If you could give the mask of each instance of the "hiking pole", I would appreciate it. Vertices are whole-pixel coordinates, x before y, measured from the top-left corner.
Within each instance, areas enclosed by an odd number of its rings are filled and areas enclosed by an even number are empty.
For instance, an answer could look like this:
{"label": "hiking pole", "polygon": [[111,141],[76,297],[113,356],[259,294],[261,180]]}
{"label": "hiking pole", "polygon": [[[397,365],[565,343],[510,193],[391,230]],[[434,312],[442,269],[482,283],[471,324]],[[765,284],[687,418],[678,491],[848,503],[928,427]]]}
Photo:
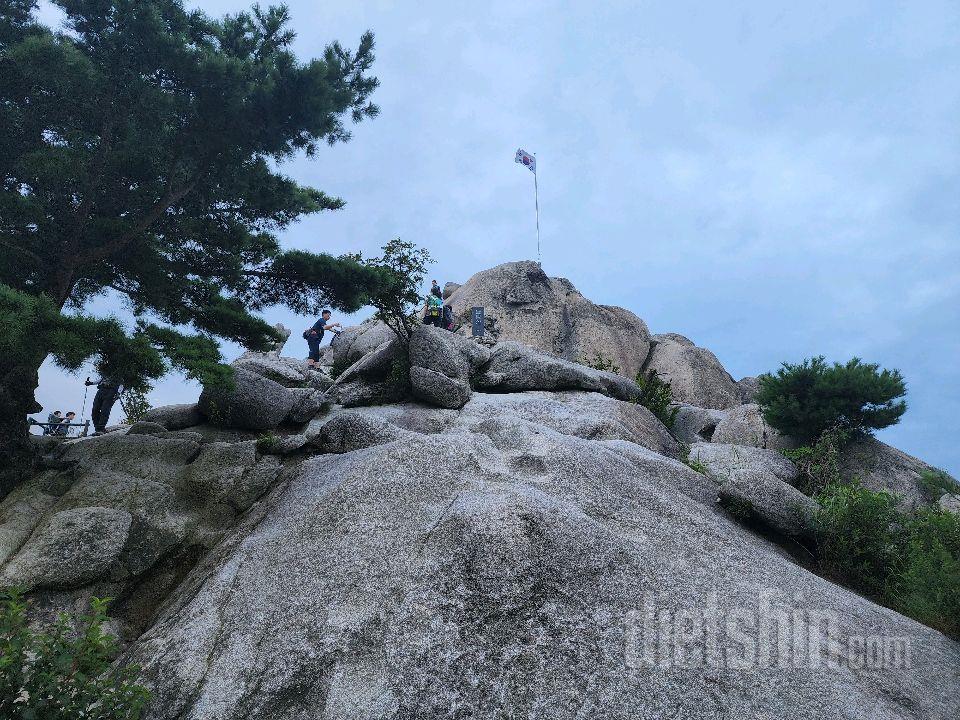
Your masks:
{"label": "hiking pole", "polygon": [[85,406],[89,389],[88,383],[90,379],[88,375],[85,382],[85,390],[82,408],[81,413],[81,420],[83,420],[85,413]]}

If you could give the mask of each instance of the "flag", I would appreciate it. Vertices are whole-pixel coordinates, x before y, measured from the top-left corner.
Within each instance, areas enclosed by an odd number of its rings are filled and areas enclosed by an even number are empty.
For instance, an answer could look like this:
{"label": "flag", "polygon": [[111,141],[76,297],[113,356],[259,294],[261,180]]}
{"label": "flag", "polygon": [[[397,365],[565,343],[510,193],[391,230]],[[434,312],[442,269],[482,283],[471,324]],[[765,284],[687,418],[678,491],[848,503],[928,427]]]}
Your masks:
{"label": "flag", "polygon": [[515,157],[515,162],[523,164],[535,174],[536,174],[536,158],[531,154],[521,149],[517,149]]}

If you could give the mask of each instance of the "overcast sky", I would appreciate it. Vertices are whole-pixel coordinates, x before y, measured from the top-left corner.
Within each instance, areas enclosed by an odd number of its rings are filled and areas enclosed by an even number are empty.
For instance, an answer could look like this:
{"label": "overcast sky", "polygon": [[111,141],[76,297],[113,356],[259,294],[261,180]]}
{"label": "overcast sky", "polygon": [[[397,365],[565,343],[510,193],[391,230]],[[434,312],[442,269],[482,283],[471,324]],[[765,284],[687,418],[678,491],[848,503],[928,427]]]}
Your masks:
{"label": "overcast sky", "polygon": [[[333,38],[353,47],[366,28],[376,32],[379,118],[355,127],[353,141],[285,166],[286,173],[347,200],[345,210],[306,219],[285,233],[286,245],[337,254],[357,250],[370,254],[396,235],[427,247],[437,260],[430,276],[459,282],[496,263],[536,257],[532,175],[512,160],[518,146],[537,154],[544,270],[568,278],[593,301],[624,306],[645,319],[653,332],[679,332],[713,351],[736,379],[818,354],[843,362],[853,356],[901,369],[908,381],[910,408],[899,426],[879,433],[879,438],[960,476],[960,244],[960,5],[956,2],[727,2],[540,3],[336,2],[293,0],[290,4],[300,56],[315,57]],[[37,398],[49,409],[80,409],[83,384],[45,365]],[[156,385],[153,404],[194,401],[199,389],[174,376]],[[306,356],[298,332],[312,321],[279,309],[266,315],[295,329],[285,353]],[[193,2],[213,15],[241,10],[245,2]],[[119,310],[118,302],[105,298],[92,307],[100,314]],[[228,360],[240,351],[225,345]],[[43,17],[58,21],[48,6]]]}

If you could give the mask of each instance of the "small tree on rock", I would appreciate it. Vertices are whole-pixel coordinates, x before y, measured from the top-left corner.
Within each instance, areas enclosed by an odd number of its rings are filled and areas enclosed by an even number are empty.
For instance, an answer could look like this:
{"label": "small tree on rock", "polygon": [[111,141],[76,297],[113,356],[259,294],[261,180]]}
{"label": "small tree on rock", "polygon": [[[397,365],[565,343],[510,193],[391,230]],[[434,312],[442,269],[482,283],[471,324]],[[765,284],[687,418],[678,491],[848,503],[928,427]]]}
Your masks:
{"label": "small tree on rock", "polygon": [[844,364],[836,363],[829,366],[821,355],[797,364],[784,363],[777,373],[760,375],[757,402],[762,407],[765,420],[777,430],[806,444],[815,440],[826,430],[838,428],[851,434],[868,433],[897,423],[906,410],[906,402],[902,399],[906,392],[904,379],[898,370],[881,370],[877,364],[864,363],[857,357]]}

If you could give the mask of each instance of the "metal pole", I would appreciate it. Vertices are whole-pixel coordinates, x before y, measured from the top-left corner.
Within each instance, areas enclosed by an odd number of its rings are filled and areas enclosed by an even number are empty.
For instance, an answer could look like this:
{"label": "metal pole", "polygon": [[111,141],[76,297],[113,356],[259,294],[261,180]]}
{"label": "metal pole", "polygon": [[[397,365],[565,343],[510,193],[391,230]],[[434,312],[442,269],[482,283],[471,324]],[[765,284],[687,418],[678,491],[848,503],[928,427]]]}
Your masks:
{"label": "metal pole", "polygon": [[[81,413],[81,421],[85,415],[85,406],[89,389],[89,385],[85,385],[85,390],[82,408]],[[86,379],[89,380],[89,377]]]}
{"label": "metal pole", "polygon": [[536,220],[537,240],[538,260],[538,264],[542,264],[541,259],[540,242],[539,219],[538,189],[537,177],[537,173],[534,171],[535,191],[535,198]]}

